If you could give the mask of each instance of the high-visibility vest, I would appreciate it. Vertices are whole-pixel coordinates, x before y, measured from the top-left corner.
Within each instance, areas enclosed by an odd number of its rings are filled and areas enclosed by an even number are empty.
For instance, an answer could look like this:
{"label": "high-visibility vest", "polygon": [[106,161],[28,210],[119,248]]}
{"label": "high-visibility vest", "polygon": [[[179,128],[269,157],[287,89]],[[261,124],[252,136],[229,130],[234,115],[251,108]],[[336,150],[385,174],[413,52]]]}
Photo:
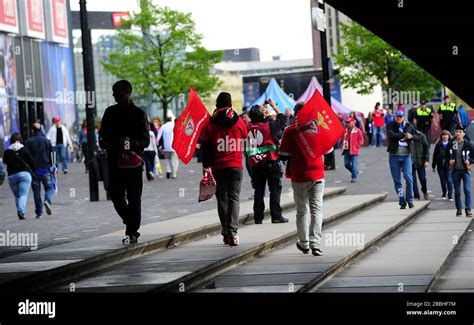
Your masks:
{"label": "high-visibility vest", "polygon": [[449,111],[454,112],[455,108],[456,108],[456,104],[454,103],[450,103],[449,105],[443,104],[440,105],[440,111]]}
{"label": "high-visibility vest", "polygon": [[430,116],[431,112],[432,112],[430,108],[426,108],[426,111],[422,110],[422,108],[418,108],[417,111],[417,116]]}

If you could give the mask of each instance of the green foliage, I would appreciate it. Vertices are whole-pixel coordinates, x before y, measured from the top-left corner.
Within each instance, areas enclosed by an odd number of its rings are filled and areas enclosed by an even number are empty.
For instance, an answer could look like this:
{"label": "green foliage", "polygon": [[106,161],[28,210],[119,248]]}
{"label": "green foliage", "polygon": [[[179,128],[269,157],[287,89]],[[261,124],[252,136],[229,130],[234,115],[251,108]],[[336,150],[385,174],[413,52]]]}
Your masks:
{"label": "green foliage", "polygon": [[360,25],[355,22],[349,26],[341,23],[340,27],[342,34],[342,45],[338,47],[338,53],[335,57],[335,61],[339,68],[340,72],[339,76],[343,86],[356,89],[359,94],[368,94],[372,93],[374,86],[382,84],[383,90],[391,89],[399,91],[420,91],[422,98],[430,99],[434,97],[436,91],[441,87],[440,83],[424,70],[396,49]]}
{"label": "green foliage", "polygon": [[181,13],[166,7],[159,7],[142,0],[140,13],[134,13],[129,21],[123,23],[123,27],[130,27],[130,29],[121,28],[117,32],[117,50],[111,53],[105,61],[101,62],[105,70],[118,78],[129,80],[133,85],[135,97],[147,98],[152,101],[160,103],[165,115],[167,109],[173,98],[189,94],[189,87],[193,86],[198,93],[204,97],[215,91],[220,84],[218,77],[210,74],[213,65],[221,61],[224,52],[215,52],[207,51],[201,44],[202,36],[195,31],[195,25],[190,14]]}

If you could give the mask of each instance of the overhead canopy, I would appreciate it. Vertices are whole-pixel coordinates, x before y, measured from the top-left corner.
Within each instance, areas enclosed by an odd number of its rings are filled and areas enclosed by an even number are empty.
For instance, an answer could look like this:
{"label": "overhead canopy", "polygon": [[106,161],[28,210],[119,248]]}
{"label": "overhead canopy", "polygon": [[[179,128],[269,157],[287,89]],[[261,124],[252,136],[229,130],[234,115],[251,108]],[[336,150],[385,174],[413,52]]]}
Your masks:
{"label": "overhead canopy", "polygon": [[[313,95],[316,90],[323,94],[323,90],[316,77],[313,76],[308,86],[303,94],[298,98],[298,102],[301,101],[307,102]],[[342,113],[340,114],[348,115],[352,110],[344,105],[336,99],[333,97],[331,97],[331,106],[333,110],[337,113]]]}
{"label": "overhead canopy", "polygon": [[293,114],[293,110],[296,103],[293,98],[292,98],[285,93],[278,84],[274,77],[272,78],[267,87],[264,93],[254,102],[249,106],[249,108],[255,105],[261,105],[269,98],[273,99],[276,103],[279,108],[283,111],[287,108],[289,108]]}

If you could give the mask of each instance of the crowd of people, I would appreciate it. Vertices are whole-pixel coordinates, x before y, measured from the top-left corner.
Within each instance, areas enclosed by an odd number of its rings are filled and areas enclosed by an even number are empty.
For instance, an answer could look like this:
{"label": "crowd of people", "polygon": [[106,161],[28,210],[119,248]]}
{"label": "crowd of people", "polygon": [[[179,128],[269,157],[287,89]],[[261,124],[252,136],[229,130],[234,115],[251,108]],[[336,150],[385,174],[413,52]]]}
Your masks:
{"label": "crowd of people", "polygon": [[[427,107],[426,101],[421,101],[420,106],[414,105],[407,111],[403,105],[399,105],[394,113],[392,108],[382,109],[379,102],[375,106],[374,111],[370,112],[364,123],[353,111],[345,121],[340,113],[340,119],[346,126],[346,132],[338,144],[341,148],[344,158],[344,166],[351,174],[351,182],[356,182],[358,173],[358,157],[360,148],[364,145],[366,135],[369,146],[377,147],[386,145],[389,156],[390,171],[401,209],[414,208],[414,201],[422,199],[429,200],[426,169],[431,165],[433,172],[437,172],[440,181],[443,200],[455,201],[456,211],[457,216],[462,215],[463,206],[460,193],[464,192],[464,209],[466,217],[471,217],[470,169],[473,158],[470,140],[466,138],[466,130],[470,124],[469,116],[461,104],[456,110],[456,105],[450,102],[449,96],[445,96],[438,112],[442,131],[435,143],[433,154],[430,159],[431,130],[435,113],[432,109]],[[406,184],[404,189],[402,183],[402,174]],[[419,192],[418,181],[421,188]],[[461,191],[461,182],[463,186]]]}
{"label": "crowd of people", "polygon": [[[240,205],[240,194],[244,165],[250,177],[253,190],[254,224],[262,224],[265,210],[264,196],[268,184],[271,222],[276,224],[289,222],[283,215],[280,203],[283,175],[290,179],[296,208],[297,249],[305,254],[323,255],[321,248],[325,172],[324,155],[310,161],[296,143],[301,140],[298,133],[308,131],[298,126],[298,114],[306,103],[298,102],[293,109],[281,110],[271,97],[261,105],[255,105],[239,114],[233,109],[231,94],[222,91],[216,99],[216,105],[209,122],[203,129],[197,147],[198,159],[207,175],[212,174],[216,182],[217,209],[222,229],[223,243],[236,247],[240,241],[238,234]],[[439,176],[443,199],[455,202],[457,216],[462,215],[461,182],[463,186],[465,216],[471,217],[470,171],[474,153],[465,132],[470,120],[462,109],[457,109],[447,96],[438,111],[443,129],[436,143],[430,160],[430,132],[434,111],[422,100],[420,107],[413,107],[407,111],[401,104],[394,110],[390,108],[383,109],[378,102],[365,120],[356,112],[340,118],[345,127],[345,132],[336,146],[344,157],[344,167],[349,171],[352,184],[358,182],[359,168],[359,156],[365,143],[373,147],[387,146],[389,167],[401,209],[413,208],[415,200],[429,200],[426,169],[430,166]],[[116,211],[126,225],[124,243],[136,243],[140,235],[141,213],[141,197],[143,185],[143,165],[147,180],[152,181],[157,176],[176,180],[180,163],[173,147],[174,121],[170,116],[163,125],[156,119],[151,121],[144,111],[131,101],[132,85],[124,79],[114,84],[113,95],[117,104],[106,109],[96,135],[99,148],[107,153],[108,191]],[[33,188],[36,216],[41,219],[44,209],[48,215],[52,213],[52,201],[55,191],[55,179],[60,165],[64,174],[68,173],[67,149],[72,146],[71,136],[59,118],[54,118],[47,135],[39,122],[32,124],[32,137],[24,143],[19,133],[13,134],[3,160],[7,167],[8,182],[14,195],[19,219],[25,219],[25,209],[30,187]],[[79,141],[85,156],[86,173],[91,165],[87,153],[87,123],[83,122],[79,136]],[[243,147],[222,146],[222,141],[243,142]],[[45,190],[44,200],[41,195],[41,184]],[[166,161],[163,171],[160,161]],[[402,183],[402,175],[406,184],[405,189]]]}

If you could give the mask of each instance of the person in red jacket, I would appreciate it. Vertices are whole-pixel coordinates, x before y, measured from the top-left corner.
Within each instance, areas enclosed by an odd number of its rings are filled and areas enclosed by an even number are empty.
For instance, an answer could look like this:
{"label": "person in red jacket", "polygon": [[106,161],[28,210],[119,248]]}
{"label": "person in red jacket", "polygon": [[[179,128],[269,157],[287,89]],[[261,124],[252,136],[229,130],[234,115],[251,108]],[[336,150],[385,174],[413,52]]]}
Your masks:
{"label": "person in red jacket", "polygon": [[279,146],[278,133],[284,130],[286,123],[286,117],[280,111],[276,104],[272,99],[268,99],[269,105],[273,108],[277,115],[275,120],[266,122],[262,106],[254,105],[250,110],[249,115],[251,119],[251,123],[247,124],[247,131],[249,135],[249,140],[247,148],[247,161],[253,171],[252,178],[252,186],[255,190],[253,207],[255,223],[260,225],[264,218],[265,205],[264,200],[265,189],[267,182],[270,193],[270,212],[272,223],[287,223],[289,220],[283,217],[280,202],[282,188],[282,184],[281,180],[282,174],[280,163],[278,159],[278,148]]}
{"label": "person in red jacket", "polygon": [[358,171],[358,157],[360,148],[364,145],[364,138],[363,134],[361,130],[355,126],[355,122],[353,118],[349,118],[346,120],[347,126],[346,131],[343,137],[342,153],[344,156],[344,161],[345,167],[351,174],[351,183],[355,183],[357,179]]}
{"label": "person in red jacket", "polygon": [[224,243],[233,246],[239,245],[239,238],[237,234],[239,222],[241,184],[243,173],[243,142],[248,136],[247,130],[244,122],[232,108],[232,102],[231,95],[226,92],[221,92],[218,96],[216,102],[216,108],[209,122],[203,130],[201,136],[202,159],[204,169],[211,169],[216,181],[216,196],[218,208],[218,213],[222,228],[221,234],[224,236]]}
{"label": "person in red jacket", "polygon": [[[298,239],[296,245],[297,249],[307,255],[311,249],[313,256],[319,256],[323,255],[321,248],[322,226],[323,214],[322,210],[323,204],[323,196],[325,184],[323,156],[308,161],[297,143],[299,141],[299,132],[305,132],[305,130],[299,129],[296,121],[284,130],[279,154],[280,160],[287,161],[286,177],[291,179],[293,191],[293,196],[296,207],[296,220]],[[294,111],[296,119],[299,111],[304,107],[304,102],[300,102],[295,105]]]}
{"label": "person in red jacket", "polygon": [[383,139],[384,117],[384,112],[382,108],[380,107],[380,103],[376,103],[376,105],[372,114],[373,118],[374,127],[373,134],[372,147],[376,147],[383,146]]}

